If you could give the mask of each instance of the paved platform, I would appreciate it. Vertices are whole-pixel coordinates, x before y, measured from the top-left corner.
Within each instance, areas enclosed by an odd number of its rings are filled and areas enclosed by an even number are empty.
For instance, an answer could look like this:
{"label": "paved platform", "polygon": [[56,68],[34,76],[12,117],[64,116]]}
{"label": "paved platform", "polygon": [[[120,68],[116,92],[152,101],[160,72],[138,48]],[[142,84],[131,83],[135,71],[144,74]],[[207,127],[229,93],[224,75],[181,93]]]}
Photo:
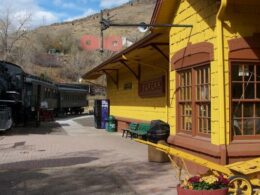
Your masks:
{"label": "paved platform", "polygon": [[59,119],[55,122],[49,123],[44,123],[39,129],[31,127],[15,129],[0,135],[0,194],[102,194],[167,194],[176,195],[176,186],[179,182],[174,178],[175,172],[169,163],[149,163],[147,160],[147,146],[136,143],[128,139],[122,138],[120,133],[109,133],[104,130],[93,128],[93,116],[83,116],[83,117]]}

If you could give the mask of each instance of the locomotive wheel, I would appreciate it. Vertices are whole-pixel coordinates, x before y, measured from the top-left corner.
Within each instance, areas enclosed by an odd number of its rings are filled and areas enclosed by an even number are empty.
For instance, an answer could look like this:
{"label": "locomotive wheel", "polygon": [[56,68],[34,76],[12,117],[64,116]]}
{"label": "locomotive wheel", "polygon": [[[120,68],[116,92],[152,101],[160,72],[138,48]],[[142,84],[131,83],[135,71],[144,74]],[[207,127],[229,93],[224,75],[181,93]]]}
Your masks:
{"label": "locomotive wheel", "polygon": [[252,187],[251,183],[244,177],[242,176],[233,176],[229,178],[230,182],[229,183],[229,194],[236,195],[251,195],[253,190]]}

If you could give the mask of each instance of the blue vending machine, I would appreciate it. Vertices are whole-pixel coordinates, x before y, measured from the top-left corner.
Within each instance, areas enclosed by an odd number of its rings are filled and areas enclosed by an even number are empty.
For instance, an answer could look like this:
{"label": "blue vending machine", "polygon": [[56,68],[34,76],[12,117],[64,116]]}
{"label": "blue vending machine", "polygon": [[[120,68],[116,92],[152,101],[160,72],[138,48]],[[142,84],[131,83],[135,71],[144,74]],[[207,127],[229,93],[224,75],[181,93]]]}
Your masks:
{"label": "blue vending machine", "polygon": [[106,120],[108,119],[109,113],[109,100],[95,100],[94,107],[94,116],[95,124],[95,128],[100,129],[105,129],[106,127]]}

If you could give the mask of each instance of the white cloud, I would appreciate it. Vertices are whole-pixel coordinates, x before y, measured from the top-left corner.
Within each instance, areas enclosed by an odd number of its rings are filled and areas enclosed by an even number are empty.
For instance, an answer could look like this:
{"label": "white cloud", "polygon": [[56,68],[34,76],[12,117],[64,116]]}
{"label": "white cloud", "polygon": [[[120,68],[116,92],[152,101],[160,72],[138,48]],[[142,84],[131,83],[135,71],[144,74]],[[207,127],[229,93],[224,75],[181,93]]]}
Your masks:
{"label": "white cloud", "polygon": [[85,17],[86,17],[93,14],[97,13],[99,11],[90,8],[88,9],[86,10],[88,11],[86,11],[82,14],[74,17],[68,18],[64,21],[71,21]]}
{"label": "white cloud", "polygon": [[118,6],[125,3],[129,2],[129,0],[101,0],[100,3],[100,7],[103,8],[112,8],[110,7]]}
{"label": "white cloud", "polygon": [[35,25],[45,25],[50,24],[56,22],[58,22],[59,18],[52,13],[47,11],[40,10],[36,11],[33,15],[32,19],[32,23]]}
{"label": "white cloud", "polygon": [[59,20],[58,15],[59,14],[44,10],[38,6],[37,1],[38,0],[18,0],[14,1],[6,0],[0,0],[2,1],[0,5],[0,17],[6,14],[7,7],[10,10],[9,14],[13,20],[14,21],[12,21],[14,25],[17,25],[19,20],[22,20],[29,15],[31,16],[30,23],[30,27],[33,28],[41,25],[45,25],[60,21]]}

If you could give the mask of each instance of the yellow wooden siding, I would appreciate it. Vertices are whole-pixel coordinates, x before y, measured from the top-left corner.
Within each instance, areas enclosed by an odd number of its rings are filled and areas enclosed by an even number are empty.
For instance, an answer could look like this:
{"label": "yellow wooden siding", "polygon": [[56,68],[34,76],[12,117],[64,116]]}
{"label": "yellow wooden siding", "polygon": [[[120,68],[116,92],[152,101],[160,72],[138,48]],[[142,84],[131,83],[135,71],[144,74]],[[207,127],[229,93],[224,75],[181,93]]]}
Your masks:
{"label": "yellow wooden siding", "polygon": [[[218,63],[217,54],[218,50],[217,45],[216,16],[218,9],[218,7],[215,0],[211,0],[207,1],[203,0],[181,0],[180,4],[173,22],[175,24],[192,24],[195,26],[191,29],[186,28],[172,28],[170,34],[170,57],[172,57],[175,52],[187,46],[190,41],[193,44],[206,41],[214,44],[214,61],[211,62],[211,139],[211,143],[216,145],[225,144],[224,133],[224,129],[221,129],[219,118],[225,114],[226,118],[225,120],[227,145],[229,144],[230,134],[230,120],[229,113],[230,115],[229,94],[229,65],[228,54],[229,50],[228,45],[228,40],[241,37],[251,36],[255,33],[259,33],[260,29],[260,21],[256,19],[260,16],[259,9],[256,9],[255,5],[228,5],[228,9],[226,11],[226,16],[224,24],[224,56],[225,62],[224,66],[225,76],[224,74],[226,104],[225,113],[219,112],[220,105],[219,92],[223,87],[219,85],[218,67],[223,65],[220,60]],[[174,70],[170,74],[170,101],[169,116],[168,120],[171,126],[171,135],[176,133],[176,106],[176,100],[175,96],[176,88],[176,84],[175,80],[176,74]]]}
{"label": "yellow wooden siding", "polygon": [[259,5],[228,5],[228,8],[226,12],[226,16],[225,21],[223,27],[224,27],[223,31],[224,35],[224,44],[225,74],[225,86],[226,108],[226,122],[227,136],[229,139],[230,131],[230,105],[229,84],[230,86],[229,79],[229,61],[228,56],[229,52],[228,41],[229,40],[242,37],[246,37],[253,36],[254,33],[259,33],[260,31],[260,20],[257,18],[260,18],[260,14]]}
{"label": "yellow wooden siding", "polygon": [[[108,78],[108,97],[110,100],[110,109],[111,115],[115,115],[115,116],[133,119],[143,120],[148,121],[156,119],[160,119],[166,121],[167,121],[167,116],[166,97],[150,98],[140,98],[138,95],[138,82],[131,72],[130,72],[125,68],[121,68],[119,72],[119,87],[118,89],[112,81]],[[141,71],[141,81],[151,80],[159,77],[163,75],[163,72],[159,70],[142,66]],[[124,90],[124,83],[132,83],[132,90]]]}
{"label": "yellow wooden siding", "polygon": [[[221,86],[218,86],[218,79],[217,75],[218,71],[218,65],[216,55],[217,50],[216,46],[217,38],[215,30],[216,28],[216,16],[218,9],[218,7],[215,0],[182,0],[179,5],[177,12],[173,20],[173,24],[192,24],[194,28],[172,28],[170,32],[170,59],[175,53],[175,52],[187,46],[189,42],[193,44],[199,43],[204,41],[212,43],[214,46],[214,59],[211,63],[211,129],[211,142],[214,144],[220,144],[219,131],[219,119],[220,115],[219,110],[219,105],[218,90],[221,90]],[[176,75],[176,71],[170,71],[170,101],[169,116],[168,120],[170,124],[171,128],[171,133],[173,136],[176,132],[176,115],[179,113],[176,113],[176,81],[175,79]]]}

